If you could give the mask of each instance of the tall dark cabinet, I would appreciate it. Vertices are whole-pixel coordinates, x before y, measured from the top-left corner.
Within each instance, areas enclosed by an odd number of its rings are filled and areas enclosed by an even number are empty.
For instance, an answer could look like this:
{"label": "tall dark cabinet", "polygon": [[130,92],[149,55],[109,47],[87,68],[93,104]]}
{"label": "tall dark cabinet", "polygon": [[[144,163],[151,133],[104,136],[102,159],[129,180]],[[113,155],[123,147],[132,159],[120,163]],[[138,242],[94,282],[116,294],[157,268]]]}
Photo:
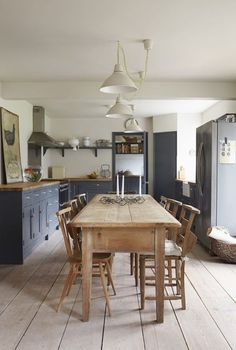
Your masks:
{"label": "tall dark cabinet", "polygon": [[176,175],[177,167],[177,132],[161,132],[159,133],[154,133],[154,195],[155,199],[159,201],[161,195],[171,198],[176,198],[176,182],[175,182],[177,174]]}
{"label": "tall dark cabinet", "polygon": [[[148,193],[148,167],[147,146],[148,136],[147,132],[128,133],[120,132],[113,132],[112,135],[113,154],[112,159],[113,188],[113,192],[116,190],[116,177],[117,173],[125,175],[125,185],[124,192],[130,192],[139,193],[139,180],[140,174],[142,177],[142,193]],[[121,175],[120,177],[120,183],[121,181]]]}

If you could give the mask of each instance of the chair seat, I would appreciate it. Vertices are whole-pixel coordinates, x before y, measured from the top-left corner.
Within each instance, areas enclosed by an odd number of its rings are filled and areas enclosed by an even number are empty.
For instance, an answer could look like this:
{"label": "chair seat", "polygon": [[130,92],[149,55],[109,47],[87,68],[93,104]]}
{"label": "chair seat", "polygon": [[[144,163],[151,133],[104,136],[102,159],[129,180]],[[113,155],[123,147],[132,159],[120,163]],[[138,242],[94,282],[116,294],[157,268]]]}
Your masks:
{"label": "chair seat", "polygon": [[[112,254],[110,253],[93,253],[93,257],[92,258],[93,264],[96,264],[100,262],[105,262],[109,261],[112,257]],[[82,262],[82,254],[79,250],[79,252],[75,252],[72,256],[68,258],[68,261],[72,263],[78,263],[78,264]]]}
{"label": "chair seat", "polygon": [[[165,256],[181,256],[182,252],[182,248],[175,243],[174,241],[170,240],[165,240]],[[147,253],[148,254],[142,253],[141,256],[145,255],[146,258],[150,258],[149,257],[153,259],[154,255],[155,254]]]}
{"label": "chair seat", "polygon": [[182,248],[175,243],[174,241],[170,240],[166,240],[165,243],[165,255],[168,256],[181,256],[182,252]]}
{"label": "chair seat", "polygon": [[95,264],[97,260],[99,262],[108,260],[112,258],[112,254],[110,253],[93,253],[93,261]]}
{"label": "chair seat", "polygon": [[[182,227],[175,233],[175,237],[173,238],[168,237],[165,241],[164,286],[168,288],[166,292],[165,300],[181,300],[182,309],[186,309],[185,288],[185,257],[191,250],[197,240],[196,235],[191,230],[195,216],[201,212],[198,209],[188,205],[183,204],[182,207],[179,218]],[[142,254],[140,257],[140,279],[141,309],[143,309],[145,304],[145,299],[152,300],[157,300],[157,290],[155,291],[155,295],[150,297],[145,295],[145,285],[156,286],[156,281],[157,274],[154,258],[154,254],[146,256]],[[154,279],[155,281],[155,285],[149,282]],[[149,271],[149,275],[146,275],[146,270]]]}

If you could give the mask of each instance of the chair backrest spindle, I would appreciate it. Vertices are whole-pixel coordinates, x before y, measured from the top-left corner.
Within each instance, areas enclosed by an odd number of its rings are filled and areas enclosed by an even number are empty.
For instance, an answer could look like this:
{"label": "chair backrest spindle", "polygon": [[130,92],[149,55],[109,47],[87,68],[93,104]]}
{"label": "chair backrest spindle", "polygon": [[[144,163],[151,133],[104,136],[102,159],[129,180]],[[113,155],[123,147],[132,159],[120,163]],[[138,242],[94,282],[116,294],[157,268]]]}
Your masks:
{"label": "chair backrest spindle", "polygon": [[177,237],[177,243],[182,249],[182,256],[184,256],[190,252],[195,243],[196,243],[197,239],[196,235],[191,231],[192,225],[196,215],[200,214],[200,210],[189,205],[187,205],[183,204],[182,207],[179,220],[182,226],[179,231]]}
{"label": "chair backrest spindle", "polygon": [[63,236],[64,241],[68,258],[70,258],[73,256],[74,252],[78,252],[79,250],[78,241],[77,236],[73,238],[73,233],[69,226],[70,220],[67,219],[71,217],[71,214],[72,210],[70,206],[66,208],[61,210],[56,213],[61,231]]}

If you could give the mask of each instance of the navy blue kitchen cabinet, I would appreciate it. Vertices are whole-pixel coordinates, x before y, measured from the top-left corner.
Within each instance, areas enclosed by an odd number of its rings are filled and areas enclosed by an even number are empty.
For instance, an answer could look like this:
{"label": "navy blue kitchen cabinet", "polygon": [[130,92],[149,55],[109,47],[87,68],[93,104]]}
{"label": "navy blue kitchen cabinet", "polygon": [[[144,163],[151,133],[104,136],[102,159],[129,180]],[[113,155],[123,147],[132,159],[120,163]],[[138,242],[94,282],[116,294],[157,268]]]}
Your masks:
{"label": "navy blue kitchen cabinet", "polygon": [[89,181],[83,180],[85,181],[75,181],[71,182],[72,186],[72,189],[70,193],[74,196],[70,198],[72,199],[76,194],[86,193],[86,195],[89,202],[95,195],[100,194],[105,194],[111,191],[112,191],[112,181],[105,181],[97,180]]}
{"label": "navy blue kitchen cabinet", "polygon": [[0,191],[0,205],[1,209],[0,224],[1,228],[0,235],[0,264],[22,264],[27,256],[32,253],[35,247],[39,245],[43,240],[48,239],[51,233],[55,231],[57,224],[56,212],[58,209],[59,202],[58,197],[58,185],[51,185],[40,188],[21,191],[22,190]]}

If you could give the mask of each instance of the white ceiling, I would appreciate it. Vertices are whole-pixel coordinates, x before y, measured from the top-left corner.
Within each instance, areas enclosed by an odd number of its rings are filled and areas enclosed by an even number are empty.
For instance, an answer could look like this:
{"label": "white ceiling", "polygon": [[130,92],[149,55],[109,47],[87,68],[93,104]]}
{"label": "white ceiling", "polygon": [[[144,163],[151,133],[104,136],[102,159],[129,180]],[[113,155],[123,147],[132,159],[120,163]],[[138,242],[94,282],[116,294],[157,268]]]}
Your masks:
{"label": "white ceiling", "polygon": [[[0,42],[1,46],[0,65],[0,82],[32,82],[71,81],[93,81],[102,82],[112,72],[116,57],[116,40],[121,40],[126,52],[128,65],[131,72],[142,71],[144,62],[143,39],[150,38],[154,40],[154,47],[150,54],[147,82],[166,82],[170,81],[193,82],[228,82],[236,81],[236,47],[235,43],[236,23],[235,19],[236,7],[236,0],[201,0],[195,1],[183,0],[179,1],[157,0],[122,0],[118,1],[104,0],[41,0],[14,0],[8,1],[0,0]],[[51,116],[63,116],[64,112],[72,116],[81,117],[86,115],[103,116],[106,110],[104,105],[112,103],[104,94],[104,100],[77,101],[73,99],[37,99],[37,97],[29,99],[32,103],[43,105]],[[145,116],[178,112],[200,112],[215,101],[200,102],[195,100],[191,105],[190,101],[170,101],[166,101],[144,100],[139,99],[134,103],[136,116]]]}

